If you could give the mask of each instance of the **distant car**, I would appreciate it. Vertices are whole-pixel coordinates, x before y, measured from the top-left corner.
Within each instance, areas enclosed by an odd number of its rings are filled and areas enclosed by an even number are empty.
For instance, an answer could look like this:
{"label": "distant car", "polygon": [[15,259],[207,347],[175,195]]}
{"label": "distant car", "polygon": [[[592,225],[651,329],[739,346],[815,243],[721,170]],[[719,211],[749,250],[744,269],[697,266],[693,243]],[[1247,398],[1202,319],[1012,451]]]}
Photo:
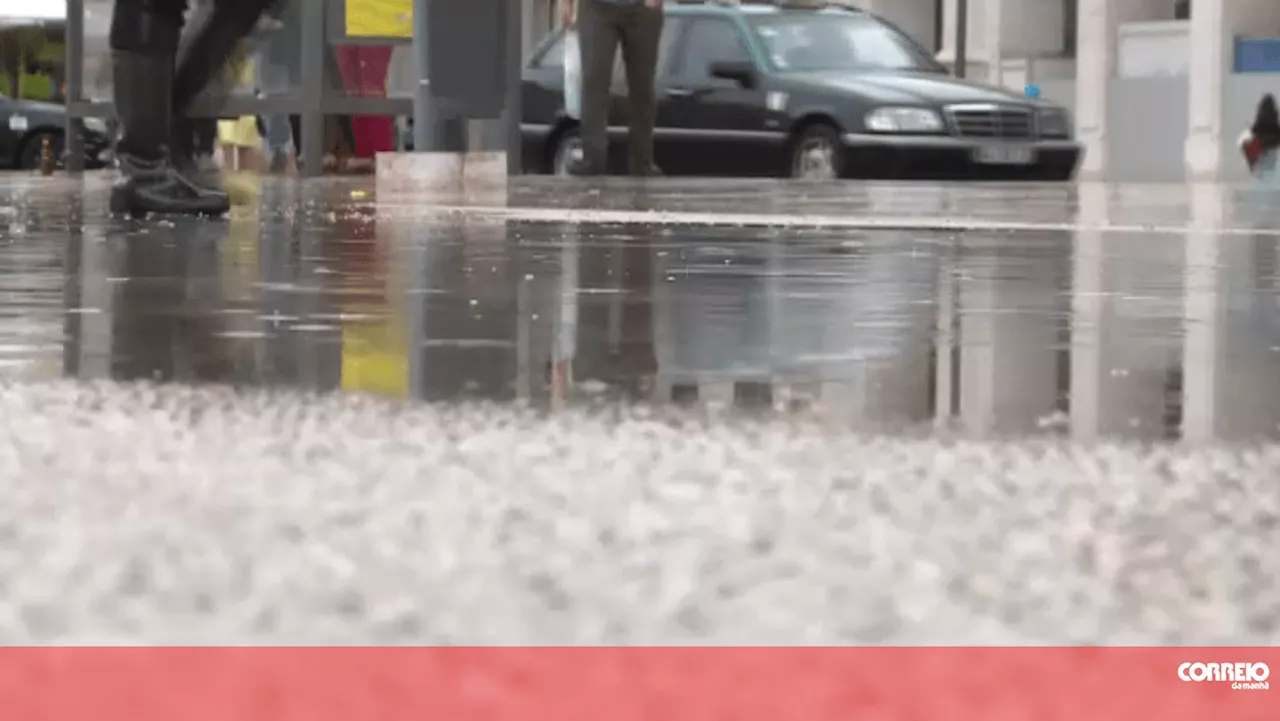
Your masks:
{"label": "distant car", "polygon": [[[0,168],[36,170],[41,166],[43,140],[48,137],[56,162],[61,166],[65,147],[64,137],[66,116],[66,108],[58,104],[24,99],[19,100],[0,94]],[[107,123],[98,117],[84,120],[85,165],[89,168],[103,167],[111,161],[111,134]]]}
{"label": "distant car", "polygon": [[[1068,112],[1060,105],[955,77],[899,28],[871,13],[840,7],[803,8],[770,4],[668,3],[660,48],[655,148],[657,165],[668,175],[890,178],[1070,180],[1082,155]],[[564,32],[548,36],[533,56],[523,75],[523,163],[532,172],[564,174],[581,151],[578,124],[563,112]],[[610,124],[611,166],[622,167],[626,133],[625,81],[617,68]]]}

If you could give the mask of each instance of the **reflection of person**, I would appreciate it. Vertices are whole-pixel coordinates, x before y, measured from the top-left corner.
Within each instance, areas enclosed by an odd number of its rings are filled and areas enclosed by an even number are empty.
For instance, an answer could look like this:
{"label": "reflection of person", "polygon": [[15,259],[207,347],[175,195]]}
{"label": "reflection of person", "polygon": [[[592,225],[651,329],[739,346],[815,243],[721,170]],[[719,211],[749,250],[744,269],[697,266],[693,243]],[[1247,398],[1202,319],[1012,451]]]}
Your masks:
{"label": "reflection of person", "polygon": [[1277,179],[1277,157],[1280,147],[1280,114],[1275,97],[1268,93],[1261,100],[1257,109],[1254,122],[1240,140],[1240,148],[1254,176],[1263,179]]}
{"label": "reflection of person", "polygon": [[655,78],[660,37],[663,23],[662,0],[565,0],[562,10],[565,25],[570,23],[576,11],[583,84],[581,118],[583,159],[574,169],[578,175],[600,175],[607,171],[608,149],[607,127],[610,104],[610,88],[615,58],[620,45],[627,80],[629,119],[629,170],[632,175],[645,176],[657,173],[653,158],[653,135],[656,118]]}
{"label": "reflection of person", "polygon": [[[227,382],[235,380],[237,357],[248,357],[241,351],[241,341],[227,339],[228,323],[236,321],[221,312],[226,298],[220,282],[223,271],[218,262],[220,250],[226,246],[228,224],[201,222],[192,218],[178,218],[172,223],[149,225],[112,224],[107,231],[105,242],[96,253],[96,262],[84,251],[95,242],[83,235],[68,245],[74,268],[83,263],[96,263],[89,272],[121,274],[131,282],[113,285],[109,301],[109,334],[87,333],[82,323],[68,325],[69,352],[76,361],[66,366],[68,375],[93,376],[106,372],[115,380],[159,382]],[[109,368],[82,367],[80,359],[107,359]],[[79,302],[73,296],[81,290],[76,286],[68,296],[68,302]],[[106,347],[82,346],[106,342]]]}
{"label": "reflection of person", "polygon": [[658,369],[653,310],[654,249],[650,237],[642,234],[620,240],[613,244],[583,244],[578,247],[577,289],[608,292],[579,292],[576,316],[572,377],[575,382],[590,381],[602,382],[612,391],[632,401],[642,401],[651,391]]}

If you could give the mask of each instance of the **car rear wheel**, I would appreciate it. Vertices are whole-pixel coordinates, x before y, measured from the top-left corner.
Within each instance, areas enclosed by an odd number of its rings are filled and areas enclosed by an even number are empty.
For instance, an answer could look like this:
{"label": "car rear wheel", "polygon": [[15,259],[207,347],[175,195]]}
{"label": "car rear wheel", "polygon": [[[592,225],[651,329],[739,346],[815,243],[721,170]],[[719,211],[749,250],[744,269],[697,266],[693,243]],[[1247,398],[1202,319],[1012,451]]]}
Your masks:
{"label": "car rear wheel", "polygon": [[796,179],[817,180],[835,179],[841,177],[840,138],[839,132],[835,127],[825,124],[817,124],[804,129],[798,136],[792,146],[791,163],[791,177]]}
{"label": "car rear wheel", "polygon": [[557,136],[551,155],[551,171],[553,175],[562,176],[572,175],[572,170],[575,165],[581,162],[583,155],[583,147],[581,137],[576,127],[565,130]]}
{"label": "car rear wheel", "polygon": [[40,168],[44,138],[49,138],[55,166],[61,166],[63,150],[63,139],[62,134],[55,131],[43,131],[31,135],[24,142],[18,158],[18,170],[36,170]]}

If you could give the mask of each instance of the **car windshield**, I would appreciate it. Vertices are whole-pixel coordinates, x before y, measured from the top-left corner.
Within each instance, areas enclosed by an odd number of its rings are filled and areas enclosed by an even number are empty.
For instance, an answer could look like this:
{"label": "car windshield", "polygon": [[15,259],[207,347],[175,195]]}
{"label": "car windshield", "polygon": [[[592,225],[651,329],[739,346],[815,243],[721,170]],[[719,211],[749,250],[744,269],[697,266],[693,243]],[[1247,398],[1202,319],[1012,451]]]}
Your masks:
{"label": "car windshield", "polygon": [[926,52],[903,33],[890,25],[871,17],[840,13],[819,12],[776,15],[752,18],[753,25],[774,67],[779,71],[874,70],[892,70],[926,72],[944,72],[943,68]]}

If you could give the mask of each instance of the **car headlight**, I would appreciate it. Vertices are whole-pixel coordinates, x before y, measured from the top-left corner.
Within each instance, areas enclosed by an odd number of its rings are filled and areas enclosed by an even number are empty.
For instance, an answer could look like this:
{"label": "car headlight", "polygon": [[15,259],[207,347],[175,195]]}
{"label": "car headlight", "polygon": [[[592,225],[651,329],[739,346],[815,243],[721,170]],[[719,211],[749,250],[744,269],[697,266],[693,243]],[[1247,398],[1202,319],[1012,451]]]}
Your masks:
{"label": "car headlight", "polygon": [[884,107],[871,111],[865,118],[865,127],[872,132],[895,133],[930,133],[943,131],[943,122],[936,112],[922,108],[900,107]]}
{"label": "car headlight", "polygon": [[1063,109],[1052,108],[1041,110],[1038,117],[1040,137],[1059,138],[1068,138],[1071,134],[1071,124],[1067,113]]}

